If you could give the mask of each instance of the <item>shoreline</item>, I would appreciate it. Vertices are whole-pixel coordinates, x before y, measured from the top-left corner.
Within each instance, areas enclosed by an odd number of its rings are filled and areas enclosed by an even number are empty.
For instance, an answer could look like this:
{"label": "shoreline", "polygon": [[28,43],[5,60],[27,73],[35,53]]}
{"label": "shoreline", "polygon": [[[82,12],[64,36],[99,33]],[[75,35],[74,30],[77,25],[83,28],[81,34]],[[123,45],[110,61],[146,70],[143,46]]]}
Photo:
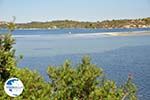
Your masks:
{"label": "shoreline", "polygon": [[[136,28],[129,27],[131,28],[17,28],[14,30],[55,30],[68,29],[89,29],[93,30],[100,29],[108,30],[119,29],[150,29],[150,27],[146,27]],[[6,28],[0,28],[0,30],[9,30]]]}
{"label": "shoreline", "polygon": [[104,33],[104,35],[115,36],[139,36],[150,35],[150,31],[134,31],[132,32],[116,32],[112,33],[114,32],[110,33]]}
{"label": "shoreline", "polygon": [[129,36],[150,36],[150,31],[137,31],[133,32],[109,32],[95,33],[83,33],[69,34],[70,33],[66,34],[68,33],[64,34],[54,34],[56,35],[52,34],[34,34],[30,35],[24,34],[20,35],[22,34],[18,35],[13,35],[13,37],[18,38],[47,38],[54,39],[69,38],[87,38],[102,37],[113,37],[122,36],[120,37]]}

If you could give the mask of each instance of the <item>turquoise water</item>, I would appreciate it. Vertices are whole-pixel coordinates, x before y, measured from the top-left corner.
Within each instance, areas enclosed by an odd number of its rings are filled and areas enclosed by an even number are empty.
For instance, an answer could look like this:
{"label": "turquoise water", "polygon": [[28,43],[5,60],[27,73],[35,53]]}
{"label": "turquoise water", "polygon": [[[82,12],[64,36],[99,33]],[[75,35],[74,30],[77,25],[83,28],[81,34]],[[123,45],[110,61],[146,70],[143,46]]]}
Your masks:
{"label": "turquoise water", "polygon": [[117,84],[121,84],[126,80],[129,73],[133,74],[134,81],[138,87],[139,92],[138,93],[140,100],[149,100],[150,98],[150,61],[150,36],[127,36],[123,37],[119,36],[116,37],[104,35],[103,33],[108,32],[117,32],[146,31],[150,31],[150,29],[109,29],[111,30],[103,29],[95,29],[97,30],[91,29],[59,29],[55,30],[18,30],[14,31],[13,36],[16,40],[16,44],[14,46],[17,50],[15,55],[24,55],[24,59],[17,64],[21,67],[28,67],[33,70],[38,70],[44,77],[48,82],[48,78],[46,74],[46,70],[49,65],[59,65],[63,63],[65,59],[71,59],[74,65],[81,60],[82,56],[87,54],[92,57],[92,62],[103,68],[106,73],[107,77],[117,81]]}

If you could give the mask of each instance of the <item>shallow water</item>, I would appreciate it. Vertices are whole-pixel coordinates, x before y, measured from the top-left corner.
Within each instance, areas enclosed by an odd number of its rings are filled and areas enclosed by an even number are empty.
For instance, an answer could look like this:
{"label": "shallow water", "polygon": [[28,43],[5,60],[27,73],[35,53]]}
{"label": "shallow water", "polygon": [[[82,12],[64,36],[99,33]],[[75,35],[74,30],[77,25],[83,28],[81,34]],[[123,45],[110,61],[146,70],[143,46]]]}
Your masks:
{"label": "shallow water", "polygon": [[59,65],[63,63],[65,59],[71,59],[74,65],[81,60],[82,56],[87,54],[91,56],[92,62],[103,68],[106,73],[107,77],[117,81],[117,84],[120,84],[126,81],[128,74],[131,73],[134,78],[134,82],[137,84],[139,92],[138,93],[140,100],[149,100],[150,98],[150,72],[150,36],[126,36],[124,37],[120,36],[114,37],[100,34],[106,32],[116,32],[145,31],[149,31],[150,29],[110,29],[112,30],[100,29],[95,30],[89,29],[66,29],[60,30],[56,30],[18,30],[13,33],[17,43],[13,46],[17,49],[16,55],[20,55],[20,54],[24,55],[24,59],[17,64],[21,67],[28,67],[33,70],[38,70],[44,77],[47,81],[49,80],[46,74],[46,70],[48,65]]}

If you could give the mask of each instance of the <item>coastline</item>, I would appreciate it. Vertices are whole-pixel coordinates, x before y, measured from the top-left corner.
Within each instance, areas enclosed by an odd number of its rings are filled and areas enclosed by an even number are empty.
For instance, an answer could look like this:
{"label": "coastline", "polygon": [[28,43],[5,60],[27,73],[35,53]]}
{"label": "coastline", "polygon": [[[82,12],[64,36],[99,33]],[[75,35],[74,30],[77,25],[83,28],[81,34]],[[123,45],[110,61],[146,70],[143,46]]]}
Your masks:
{"label": "coastline", "polygon": [[150,31],[137,31],[133,32],[105,32],[99,33],[101,32],[97,33],[83,33],[69,34],[54,34],[56,35],[52,34],[54,35],[48,34],[44,35],[40,34],[24,35],[26,34],[20,35],[13,35],[13,37],[18,38],[43,38],[47,39],[45,38],[50,39],[61,39],[66,38],[64,39],[68,38],[67,39],[71,38],[69,39],[76,38],[93,38],[97,37],[95,38],[106,37],[113,37],[122,36],[120,37],[129,36],[150,36]]}
{"label": "coastline", "polygon": [[104,33],[104,35],[115,36],[137,36],[150,35],[150,31],[136,31],[134,32],[114,32],[108,33]]}

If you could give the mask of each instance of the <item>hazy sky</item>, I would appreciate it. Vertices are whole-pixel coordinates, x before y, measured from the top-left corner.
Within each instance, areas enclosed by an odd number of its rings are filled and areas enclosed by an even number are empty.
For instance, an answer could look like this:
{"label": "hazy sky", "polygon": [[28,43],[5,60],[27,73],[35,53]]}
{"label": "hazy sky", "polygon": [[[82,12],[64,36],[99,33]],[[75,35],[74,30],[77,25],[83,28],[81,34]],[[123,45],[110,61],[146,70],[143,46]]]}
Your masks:
{"label": "hazy sky", "polygon": [[146,17],[150,17],[150,0],[0,0],[0,20],[7,21],[11,21],[12,17],[12,16],[16,16],[16,22],[23,22],[38,21],[42,21],[61,20],[67,19],[71,20],[88,21],[98,21],[115,19],[140,18]]}

